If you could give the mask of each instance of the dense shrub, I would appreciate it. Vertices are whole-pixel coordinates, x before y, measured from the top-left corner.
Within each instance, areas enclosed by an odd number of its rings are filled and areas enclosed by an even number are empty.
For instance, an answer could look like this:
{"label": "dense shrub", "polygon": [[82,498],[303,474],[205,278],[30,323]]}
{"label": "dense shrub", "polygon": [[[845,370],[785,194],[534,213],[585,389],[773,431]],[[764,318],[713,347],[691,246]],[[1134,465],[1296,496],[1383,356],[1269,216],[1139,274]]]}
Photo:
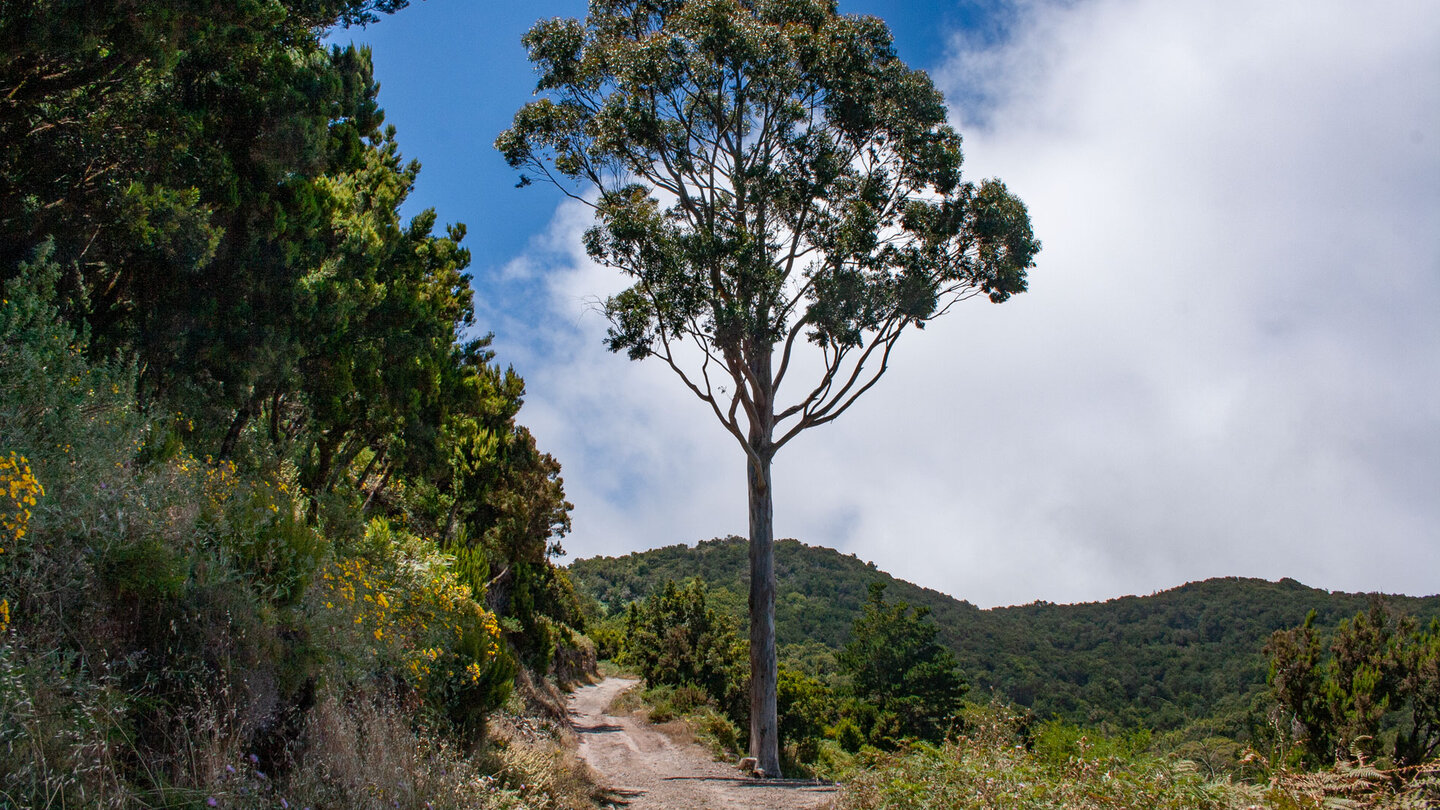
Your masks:
{"label": "dense shrub", "polygon": [[711,697],[731,720],[743,726],[748,715],[748,656],[730,617],[709,605],[705,583],[695,578],[678,587],[673,581],[641,603],[633,603],[626,616],[626,639],[621,661],[635,667],[650,686],[692,687]]}
{"label": "dense shrub", "polygon": [[780,735],[783,753],[790,763],[799,765],[814,762],[819,753],[819,745],[827,730],[835,721],[838,709],[837,701],[831,689],[819,680],[782,665],[778,672],[777,695]]}
{"label": "dense shrub", "polygon": [[938,629],[925,608],[913,608],[905,602],[887,603],[884,598],[885,584],[874,582],[861,616],[855,620],[851,639],[839,656],[840,667],[849,678],[849,693],[854,699],[848,709],[871,743],[892,748],[908,738],[936,741],[956,725],[956,717],[967,687],[959,673],[953,654],[937,641]]}
{"label": "dense shrub", "polygon": [[[404,160],[379,108],[369,49],[324,42],[332,26],[369,23],[406,5],[404,0],[268,0],[262,3],[80,3],[40,0],[0,11],[0,38],[11,45],[0,65],[0,284],[0,804],[6,807],[317,806],[371,807],[488,806],[504,780],[407,780],[408,764],[458,774],[456,751],[486,744],[480,732],[517,677],[517,661],[582,669],[588,662],[574,590],[551,562],[570,523],[558,464],[515,419],[525,391],[520,375],[495,363],[487,338],[471,339],[474,316],[463,224],[438,228],[434,211],[401,217],[420,166]],[[306,783],[296,778],[307,762],[334,765],[333,776]],[[526,807],[550,803],[533,785],[513,792]]]}
{"label": "dense shrub", "polygon": [[971,710],[963,734],[940,745],[919,743],[892,754],[878,754],[863,760],[844,785],[839,807],[854,810],[885,807],[894,810],[1021,808],[1064,808],[1078,810],[1106,808],[1142,808],[1180,810],[1241,809],[1255,805],[1260,793],[1223,782],[1209,782],[1197,775],[1191,765],[1137,754],[1128,756],[1094,747],[1083,736],[1071,738],[1067,730],[1054,728],[1061,737],[1043,751],[1028,749],[1018,732],[1020,718],[1001,705]]}
{"label": "dense shrub", "polygon": [[625,623],[627,614],[619,612],[603,618],[590,621],[587,628],[587,634],[594,644],[597,656],[602,660],[614,660],[622,656],[626,635]]}
{"label": "dense shrub", "polygon": [[1414,766],[1433,760],[1440,751],[1440,620],[1423,629],[1414,618],[1396,611],[1377,597],[1370,609],[1340,623],[1327,648],[1314,624],[1314,613],[1299,627],[1275,632],[1265,649],[1270,658],[1270,687],[1278,708],[1278,722],[1272,725],[1277,744],[1293,747],[1293,754],[1311,766],[1327,766],[1339,759],[1379,760],[1382,765]]}

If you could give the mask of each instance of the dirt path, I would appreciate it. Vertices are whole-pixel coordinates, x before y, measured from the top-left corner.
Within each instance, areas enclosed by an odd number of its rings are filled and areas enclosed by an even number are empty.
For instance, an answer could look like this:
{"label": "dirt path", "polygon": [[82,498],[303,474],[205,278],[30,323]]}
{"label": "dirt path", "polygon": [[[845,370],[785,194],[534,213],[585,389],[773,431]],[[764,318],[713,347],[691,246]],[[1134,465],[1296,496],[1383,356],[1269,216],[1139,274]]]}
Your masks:
{"label": "dirt path", "polygon": [[801,781],[755,779],[744,776],[733,766],[712,761],[708,753],[693,743],[681,744],[635,717],[607,715],[606,710],[614,698],[636,681],[610,677],[600,683],[577,689],[569,698],[570,716],[579,738],[579,754],[609,787],[618,805],[637,810],[819,810],[833,804],[834,787]]}

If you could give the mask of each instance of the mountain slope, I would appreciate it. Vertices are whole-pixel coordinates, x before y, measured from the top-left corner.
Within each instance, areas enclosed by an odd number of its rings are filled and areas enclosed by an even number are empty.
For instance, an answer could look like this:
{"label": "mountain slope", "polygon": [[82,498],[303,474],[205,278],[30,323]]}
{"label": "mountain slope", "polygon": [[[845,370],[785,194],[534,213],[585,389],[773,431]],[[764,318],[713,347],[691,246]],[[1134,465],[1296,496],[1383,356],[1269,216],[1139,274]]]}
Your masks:
{"label": "mountain slope", "polygon": [[[1299,624],[1313,608],[1319,627],[1328,628],[1368,607],[1368,595],[1327,592],[1287,579],[1277,582],[1239,578],[1210,579],[1147,596],[1129,596],[1104,602],[1070,605],[1044,603],[982,610],[967,602],[897,579],[852,555],[784,539],[776,547],[778,642],[796,655],[796,645],[837,649],[845,643],[872,580],[887,582],[887,598],[929,608],[944,642],[954,650],[977,698],[992,690],[1044,717],[1055,715],[1074,722],[1142,725],[1164,730],[1211,718],[1229,733],[1239,733],[1265,680],[1266,664],[1261,651],[1271,632]],[[710,584],[718,603],[743,620],[748,583],[747,541],[733,537],[686,546],[676,545],[614,558],[600,557],[572,562],[569,573],[577,587],[611,613],[663,586],[664,582],[698,576]],[[1426,621],[1440,617],[1440,597],[1392,596],[1389,604]]]}

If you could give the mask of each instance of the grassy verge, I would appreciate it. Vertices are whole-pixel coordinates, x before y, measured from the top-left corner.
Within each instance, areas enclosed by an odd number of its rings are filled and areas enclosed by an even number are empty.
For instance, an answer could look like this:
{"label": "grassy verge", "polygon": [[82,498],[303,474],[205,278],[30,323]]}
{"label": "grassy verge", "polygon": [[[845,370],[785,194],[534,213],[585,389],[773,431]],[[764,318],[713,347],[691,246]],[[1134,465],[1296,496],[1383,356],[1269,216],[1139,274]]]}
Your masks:
{"label": "grassy verge", "polygon": [[690,687],[674,687],[668,686],[646,687],[642,684],[631,688],[617,696],[607,711],[612,714],[638,714],[646,721],[682,741],[693,740],[709,750],[717,760],[734,760],[741,756],[742,739],[740,729],[719,711],[714,702],[704,691]]}
{"label": "grassy verge", "polygon": [[1372,768],[1343,765],[1324,773],[1294,773],[1273,767],[1257,754],[1250,754],[1246,781],[1205,777],[1194,761],[1155,755],[1129,738],[1092,738],[1060,724],[1029,730],[1002,706],[971,709],[963,734],[939,745],[916,744],[894,753],[864,749],[844,775],[840,810],[979,810],[991,808],[1092,810],[1147,807],[1157,810],[1319,810],[1323,808],[1350,808],[1354,810],[1407,810],[1440,806],[1440,767],[1417,773],[1380,772]]}

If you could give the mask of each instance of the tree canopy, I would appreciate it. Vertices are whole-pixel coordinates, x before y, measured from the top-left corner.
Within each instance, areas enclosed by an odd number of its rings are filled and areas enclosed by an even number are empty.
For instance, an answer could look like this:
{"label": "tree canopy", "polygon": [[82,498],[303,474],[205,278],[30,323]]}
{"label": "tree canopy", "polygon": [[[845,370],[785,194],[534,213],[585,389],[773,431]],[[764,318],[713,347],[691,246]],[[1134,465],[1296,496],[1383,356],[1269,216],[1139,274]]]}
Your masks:
{"label": "tree canopy", "polygon": [[1281,732],[1293,736],[1311,763],[1323,766],[1354,757],[1382,757],[1394,764],[1416,765],[1432,758],[1440,748],[1440,619],[1432,619],[1427,628],[1377,597],[1367,610],[1340,622],[1326,651],[1312,611],[1301,626],[1275,631],[1265,649],[1270,660],[1269,683],[1281,715]]}
{"label": "tree canopy", "polygon": [[[947,123],[943,99],[928,77],[897,59],[888,28],[877,18],[838,15],[833,1],[695,0],[688,2],[595,2],[587,20],[557,19],[539,23],[524,40],[541,74],[537,88],[549,95],[525,106],[496,144],[511,164],[556,183],[595,208],[597,221],[584,240],[590,256],[627,274],[635,283],[605,304],[612,324],[607,345],[634,358],[658,356],[675,370],[749,452],[772,452],[806,428],[834,420],[879,378],[901,331],[937,318],[959,300],[981,294],[998,303],[1026,289],[1026,274],[1038,249],[1024,205],[995,179],[977,184],[961,179],[961,138]],[[779,394],[801,337],[819,348],[824,369],[787,404],[781,406]],[[774,442],[752,448],[746,425],[779,426]],[[776,346],[782,352],[773,375],[758,372]]]}

